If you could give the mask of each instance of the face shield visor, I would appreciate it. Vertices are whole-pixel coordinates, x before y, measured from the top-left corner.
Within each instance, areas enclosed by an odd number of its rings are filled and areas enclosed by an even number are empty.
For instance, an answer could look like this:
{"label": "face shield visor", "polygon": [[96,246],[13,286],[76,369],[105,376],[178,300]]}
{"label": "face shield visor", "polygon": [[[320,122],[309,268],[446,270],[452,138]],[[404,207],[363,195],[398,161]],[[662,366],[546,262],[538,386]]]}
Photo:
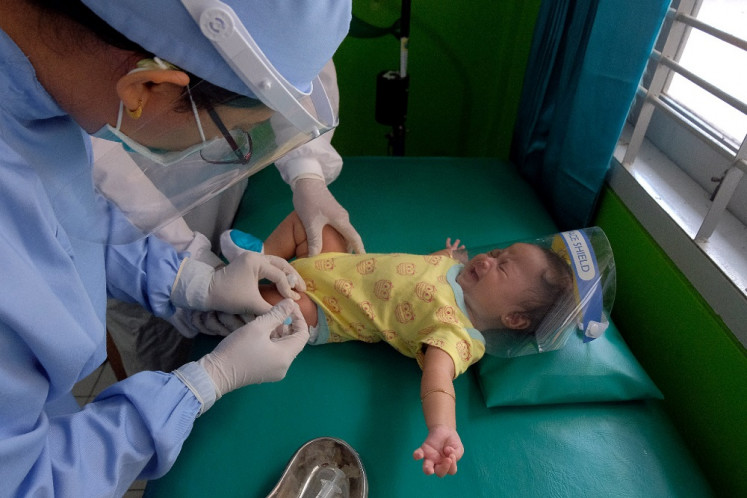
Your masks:
{"label": "face shield visor", "polygon": [[[317,75],[305,93],[286,80],[267,58],[231,8],[222,2],[182,0],[182,4],[192,19],[239,79],[256,98],[242,96],[229,91],[224,93],[225,99],[206,97],[202,87],[213,86],[205,81],[187,86],[175,109],[181,105],[177,126],[170,126],[171,121],[153,113],[147,105],[134,126],[129,121],[126,134],[120,129],[124,109],[120,108],[117,123],[100,130],[93,136],[120,143],[121,147],[105,147],[94,151],[94,184],[108,202],[102,202],[95,213],[90,213],[90,224],[78,223],[83,229],[71,235],[111,244],[129,243],[150,234],[180,217],[190,210],[272,163],[291,150],[334,128],[338,119],[321,79]],[[155,57],[153,63],[179,69]],[[120,212],[124,214],[128,223],[121,223]]]}
{"label": "face shield visor", "polygon": [[600,227],[593,227],[564,232],[528,240],[523,240],[457,251],[454,256],[465,262],[478,254],[488,253],[496,248],[505,248],[517,243],[533,244],[542,248],[548,255],[548,265],[553,258],[566,267],[563,271],[570,273],[572,285],[555,296],[552,302],[543,307],[536,320],[527,330],[500,329],[483,331],[486,342],[486,353],[500,357],[512,357],[545,352],[561,349],[570,340],[589,342],[600,336],[606,329],[609,323],[609,316],[615,296],[616,276],[613,254],[608,239]]}
{"label": "face shield visor", "polygon": [[[145,145],[119,131],[122,109],[116,126],[107,126],[95,135],[98,140],[94,141],[94,185],[110,204],[102,203],[96,230],[86,230],[84,237],[95,237],[102,242],[120,244],[132,242],[158,230],[214,196],[267,166],[288,152],[332,128],[337,121],[320,82],[309,95],[300,97],[298,102],[320,125],[305,133],[283,115],[270,109],[260,100],[242,97],[219,101],[206,97],[200,86],[209,84],[203,82],[186,88],[180,102],[184,103],[179,115],[182,122],[179,140],[188,137],[191,144],[181,150]],[[157,126],[161,117],[144,114],[136,121],[138,128],[132,135],[141,136],[147,131],[149,144],[167,144],[173,140],[174,130]],[[129,223],[113,220],[120,214],[115,211],[123,213]]]}

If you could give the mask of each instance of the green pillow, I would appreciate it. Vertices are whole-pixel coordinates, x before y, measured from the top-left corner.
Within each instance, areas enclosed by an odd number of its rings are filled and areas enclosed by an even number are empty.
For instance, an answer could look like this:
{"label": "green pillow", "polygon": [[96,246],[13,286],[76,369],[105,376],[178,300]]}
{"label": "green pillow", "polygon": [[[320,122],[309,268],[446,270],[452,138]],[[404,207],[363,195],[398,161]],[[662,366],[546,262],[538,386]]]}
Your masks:
{"label": "green pillow", "polygon": [[612,322],[603,335],[597,339],[586,343],[571,337],[564,348],[554,351],[511,358],[502,358],[486,355],[475,365],[479,385],[488,407],[590,402],[621,401],[650,398],[662,399],[663,395],[643,369],[625,343]]}

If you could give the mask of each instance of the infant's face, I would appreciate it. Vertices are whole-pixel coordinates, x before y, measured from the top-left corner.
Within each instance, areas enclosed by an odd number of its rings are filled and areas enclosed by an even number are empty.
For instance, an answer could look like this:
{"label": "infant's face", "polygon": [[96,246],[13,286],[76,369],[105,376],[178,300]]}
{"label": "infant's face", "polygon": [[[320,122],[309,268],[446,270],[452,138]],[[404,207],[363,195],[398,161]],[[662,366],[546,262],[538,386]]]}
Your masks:
{"label": "infant's face", "polygon": [[467,262],[458,276],[457,281],[463,289],[465,302],[470,319],[478,330],[483,330],[508,327],[505,318],[509,313],[525,311],[522,306],[531,296],[531,291],[547,268],[548,264],[545,253],[537,246],[523,243],[516,243],[504,249],[495,249],[487,253],[477,255]]}

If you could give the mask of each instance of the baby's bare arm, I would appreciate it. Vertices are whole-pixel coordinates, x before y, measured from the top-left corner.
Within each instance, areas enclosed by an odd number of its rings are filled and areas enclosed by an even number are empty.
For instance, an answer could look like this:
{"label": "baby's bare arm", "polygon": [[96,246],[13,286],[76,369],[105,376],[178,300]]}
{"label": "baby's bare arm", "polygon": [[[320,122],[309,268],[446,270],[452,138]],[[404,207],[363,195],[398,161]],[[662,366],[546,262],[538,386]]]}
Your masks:
{"label": "baby's bare arm", "polygon": [[441,349],[436,347],[429,347],[426,351],[421,382],[421,396],[426,423],[430,427],[431,425],[442,424],[456,427],[453,379],[455,370],[453,361],[449,355]]}
{"label": "baby's bare arm", "polygon": [[413,454],[415,459],[423,459],[423,471],[427,474],[435,474],[441,477],[447,474],[454,474],[457,470],[457,461],[462,457],[464,450],[456,429],[455,396],[453,381],[455,370],[453,361],[449,355],[441,349],[430,346],[426,351],[421,382],[421,400],[428,433],[426,440]]}

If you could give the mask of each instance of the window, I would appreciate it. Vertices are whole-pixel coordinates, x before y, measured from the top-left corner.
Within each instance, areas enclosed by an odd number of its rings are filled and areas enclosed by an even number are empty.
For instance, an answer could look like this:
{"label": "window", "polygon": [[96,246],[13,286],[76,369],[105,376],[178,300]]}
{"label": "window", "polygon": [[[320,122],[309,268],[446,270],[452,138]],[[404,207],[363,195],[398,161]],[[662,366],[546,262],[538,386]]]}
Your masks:
{"label": "window", "polygon": [[675,0],[663,27],[616,151],[611,186],[740,340],[747,346],[747,178],[747,40],[747,3],[743,0]]}
{"label": "window", "polygon": [[[747,39],[747,3],[739,0],[706,0],[699,8],[696,21],[712,26],[721,31],[735,44],[730,44],[704,31],[691,30],[682,48],[678,63],[691,72],[705,78],[715,86],[743,103],[747,101],[747,43],[739,40],[740,36]],[[667,92],[670,97],[685,104],[694,113],[721,133],[724,140],[737,148],[747,134],[747,115],[704,90],[680,74],[673,74]],[[718,54],[718,58],[711,55]]]}

